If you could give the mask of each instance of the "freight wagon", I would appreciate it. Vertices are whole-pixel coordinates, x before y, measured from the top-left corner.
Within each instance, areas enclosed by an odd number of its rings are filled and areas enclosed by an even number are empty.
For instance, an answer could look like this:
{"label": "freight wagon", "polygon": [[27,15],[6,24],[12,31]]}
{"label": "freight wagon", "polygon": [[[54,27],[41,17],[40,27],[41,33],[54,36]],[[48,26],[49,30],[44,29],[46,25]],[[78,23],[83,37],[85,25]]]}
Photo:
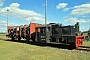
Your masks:
{"label": "freight wagon", "polygon": [[42,24],[33,23],[28,24],[30,25],[26,25],[16,26],[8,26],[8,33],[9,34],[5,35],[11,38],[11,40],[18,39],[20,42],[21,38],[26,39],[26,43],[27,42],[31,39],[33,38],[35,32],[35,28],[36,26],[40,26]]}
{"label": "freight wagon", "polygon": [[[79,34],[79,23],[74,24],[76,25],[71,25],[63,26],[62,24],[56,23],[51,23],[43,25],[34,23],[30,23],[30,25],[28,26],[21,26],[23,27],[19,26],[15,28],[8,28],[8,33],[10,29],[10,33],[7,35],[11,38],[12,38],[13,41],[15,38],[18,38],[18,40],[21,40],[21,38],[25,38],[28,43],[30,39],[34,42],[43,43],[58,44],[62,44],[69,45],[71,47],[72,45],[73,48],[77,48],[77,47],[82,45],[82,42],[83,36]],[[13,29],[13,34],[12,32]]]}

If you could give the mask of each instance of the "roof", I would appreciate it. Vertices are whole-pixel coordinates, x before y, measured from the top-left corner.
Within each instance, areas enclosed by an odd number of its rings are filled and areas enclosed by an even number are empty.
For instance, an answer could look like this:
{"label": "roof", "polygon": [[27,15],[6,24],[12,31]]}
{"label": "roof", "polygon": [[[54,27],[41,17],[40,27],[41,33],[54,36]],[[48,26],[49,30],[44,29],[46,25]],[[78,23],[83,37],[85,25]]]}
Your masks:
{"label": "roof", "polygon": [[46,24],[39,26],[35,27],[37,28],[40,28],[49,26],[54,25],[58,25],[55,23],[48,23],[50,24]]}
{"label": "roof", "polygon": [[48,26],[48,24],[44,25],[38,26],[35,27],[38,28],[39,28]]}

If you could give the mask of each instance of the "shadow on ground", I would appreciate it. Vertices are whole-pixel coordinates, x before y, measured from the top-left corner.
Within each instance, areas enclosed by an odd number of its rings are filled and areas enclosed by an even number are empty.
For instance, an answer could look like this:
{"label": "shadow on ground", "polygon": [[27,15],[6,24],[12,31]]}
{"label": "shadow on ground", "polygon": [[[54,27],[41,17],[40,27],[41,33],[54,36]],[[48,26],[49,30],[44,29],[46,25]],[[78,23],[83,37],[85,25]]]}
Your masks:
{"label": "shadow on ground", "polygon": [[58,44],[54,44],[48,43],[50,44],[40,43],[35,43],[31,41],[28,42],[28,43],[24,40],[19,40],[21,41],[15,40],[7,40],[5,41],[15,42],[24,43],[28,44],[33,45],[44,47],[47,47],[45,46],[54,48],[65,49],[72,50],[74,48],[72,48],[68,45]]}

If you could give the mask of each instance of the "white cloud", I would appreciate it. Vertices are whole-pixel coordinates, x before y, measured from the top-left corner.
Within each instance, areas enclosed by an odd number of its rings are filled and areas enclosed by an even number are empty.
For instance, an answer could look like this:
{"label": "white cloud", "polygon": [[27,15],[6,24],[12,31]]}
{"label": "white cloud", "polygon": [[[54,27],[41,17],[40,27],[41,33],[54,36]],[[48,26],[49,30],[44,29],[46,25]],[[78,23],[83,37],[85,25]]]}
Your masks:
{"label": "white cloud", "polygon": [[[7,28],[7,22],[5,21],[0,21],[0,32],[6,32]],[[19,26],[19,25],[12,23],[8,22],[8,26]]]}
{"label": "white cloud", "polygon": [[5,32],[6,30],[6,28],[0,28],[0,32]]}
{"label": "white cloud", "polygon": [[56,7],[57,9],[64,8],[69,4],[65,3],[59,3]]}
{"label": "white cloud", "polygon": [[0,28],[0,30],[4,30],[6,28]]}
{"label": "white cloud", "polygon": [[0,21],[0,32],[5,32],[6,31],[6,27],[7,25],[6,21]]}
{"label": "white cloud", "polygon": [[81,23],[85,23],[90,22],[89,20],[81,19],[80,20],[76,18],[69,18],[63,21],[65,22],[69,22],[73,24],[74,23],[75,24],[77,22]]}
{"label": "white cloud", "polygon": [[7,26],[7,22],[5,21],[0,21],[0,26]]}
{"label": "white cloud", "polygon": [[63,11],[65,12],[69,10],[71,8],[64,8]]}
{"label": "white cloud", "polygon": [[0,7],[2,7],[4,3],[4,1],[2,0],[0,0]]}
{"label": "white cloud", "polygon": [[12,17],[18,18],[22,20],[29,21],[30,22],[35,21],[39,21],[43,22],[44,20],[44,18],[42,14],[38,13],[35,12],[31,10],[27,10],[21,9],[19,8],[20,4],[16,3],[12,3],[12,5],[11,3],[9,7],[1,8],[0,11],[0,15],[2,15],[6,16],[7,8],[9,11],[8,12],[9,16],[14,16]]}
{"label": "white cloud", "polygon": [[[34,11],[30,10],[20,9],[19,6],[20,8],[20,4],[16,3],[14,3],[10,4],[8,7],[2,8],[1,6],[0,11],[0,15],[3,16],[7,16],[7,8],[9,10],[8,13],[9,16],[20,19],[21,20],[27,21],[30,22],[39,22],[43,23],[44,21],[45,20],[43,15]],[[6,30],[7,22],[3,20],[4,21],[0,21],[0,30],[1,28],[0,33],[3,29],[4,33]],[[12,25],[16,26],[18,26],[14,23],[8,22],[9,26],[14,26]],[[0,0],[1,3],[2,0]]]}
{"label": "white cloud", "polygon": [[89,16],[87,16],[82,16],[82,18],[85,18]]}
{"label": "white cloud", "polygon": [[[7,26],[7,22],[5,21],[0,21],[0,27],[4,26],[5,28]],[[16,24],[8,22],[9,27],[10,26],[14,25],[17,26]]]}
{"label": "white cloud", "polygon": [[74,8],[71,12],[72,15],[81,16],[79,15],[89,14],[90,12],[90,3],[85,3],[87,4],[84,4],[77,6],[72,7]]}
{"label": "white cloud", "polygon": [[86,31],[90,29],[84,26],[81,26],[80,29],[82,31]]}
{"label": "white cloud", "polygon": [[11,6],[9,7],[14,7],[15,8],[16,7],[17,8],[21,5],[17,3],[13,3],[9,5]]}

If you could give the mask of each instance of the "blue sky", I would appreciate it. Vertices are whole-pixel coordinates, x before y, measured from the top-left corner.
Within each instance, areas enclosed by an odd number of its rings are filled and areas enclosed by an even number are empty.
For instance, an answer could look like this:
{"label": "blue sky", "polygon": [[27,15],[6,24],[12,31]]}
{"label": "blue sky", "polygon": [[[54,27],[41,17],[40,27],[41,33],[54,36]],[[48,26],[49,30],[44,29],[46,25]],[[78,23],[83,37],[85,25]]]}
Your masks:
{"label": "blue sky", "polygon": [[[9,10],[8,13],[8,22],[10,26],[25,25],[25,24],[29,25],[30,21],[31,22],[37,23],[44,24],[45,17],[44,16],[45,12],[44,14],[45,8],[45,0],[0,0],[0,32],[4,32],[6,31],[7,17],[6,19],[7,15],[7,9]],[[80,29],[81,31],[85,31],[89,30],[90,26],[90,1],[88,0],[47,0],[47,23],[52,23],[50,22],[57,23],[62,23],[64,25],[73,25],[77,22],[80,22]]]}

